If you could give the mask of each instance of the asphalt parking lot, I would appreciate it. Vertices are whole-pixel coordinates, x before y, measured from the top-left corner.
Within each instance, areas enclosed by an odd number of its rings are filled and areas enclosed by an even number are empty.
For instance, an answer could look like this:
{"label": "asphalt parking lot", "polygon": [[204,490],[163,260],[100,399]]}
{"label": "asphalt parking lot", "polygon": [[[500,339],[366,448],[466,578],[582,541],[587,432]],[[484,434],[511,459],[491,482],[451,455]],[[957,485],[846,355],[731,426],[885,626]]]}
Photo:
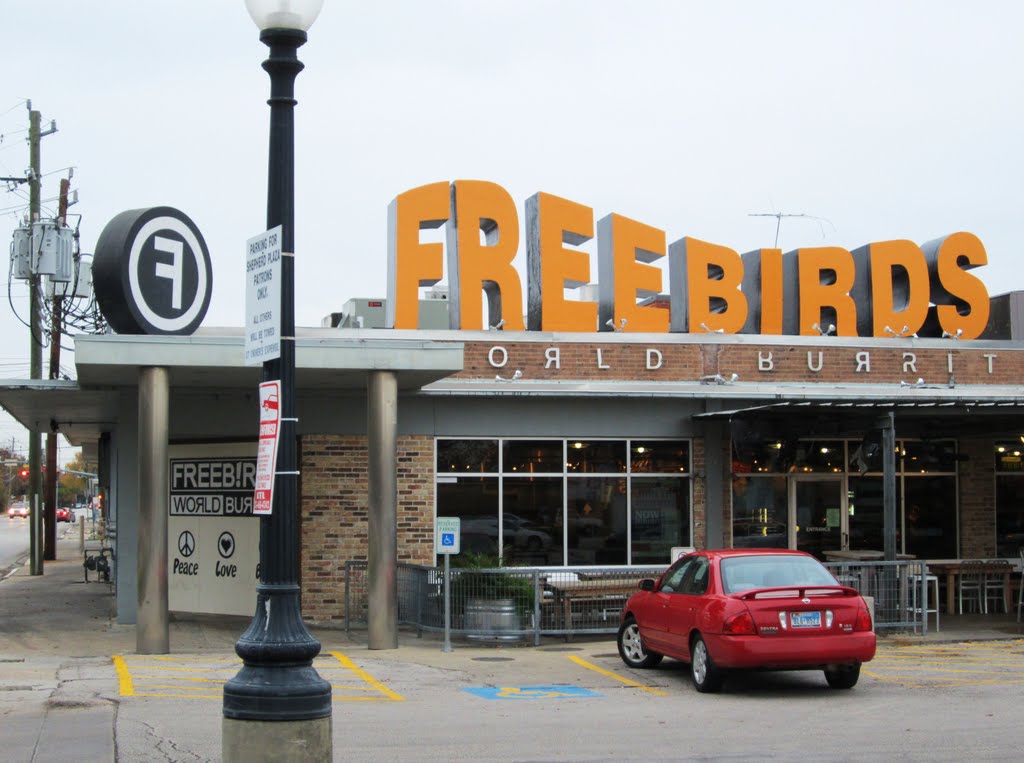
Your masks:
{"label": "asphalt parking lot", "polygon": [[[621,663],[612,643],[596,642],[586,646],[551,647],[536,649],[466,650],[447,655],[418,651],[420,664],[405,670],[382,652],[325,650],[314,663],[319,673],[333,685],[335,702],[388,702],[437,698],[437,692],[466,692],[481,699],[553,700],[609,698],[630,690],[653,698],[692,693],[685,666],[669,661],[657,670],[631,670]],[[860,687],[866,688],[874,684],[890,688],[914,689],[1024,683],[1024,640],[924,645],[881,645],[875,660],[863,667]],[[235,656],[185,655],[161,656],[113,655],[120,697],[213,699],[220,702],[224,682],[237,672],[242,662]],[[754,690],[760,684],[773,685],[780,675],[787,675],[804,685],[824,684],[818,672],[784,674],[736,675],[730,683]],[[430,674],[424,661],[444,665],[458,660],[462,669],[448,673],[452,679],[446,686],[425,678]]]}

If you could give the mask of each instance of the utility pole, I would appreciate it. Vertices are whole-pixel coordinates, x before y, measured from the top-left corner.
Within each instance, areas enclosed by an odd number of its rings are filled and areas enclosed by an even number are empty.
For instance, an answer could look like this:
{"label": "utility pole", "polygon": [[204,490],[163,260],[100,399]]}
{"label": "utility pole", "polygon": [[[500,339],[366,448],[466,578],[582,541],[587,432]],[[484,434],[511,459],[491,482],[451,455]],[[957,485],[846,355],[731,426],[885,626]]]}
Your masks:
{"label": "utility pole", "polygon": [[[47,473],[45,485],[45,548],[44,559],[49,560],[56,560],[56,511],[58,496],[58,472],[57,455],[58,435],[55,424],[51,424],[50,430],[47,434],[46,455]],[[52,317],[50,333],[49,379],[53,380],[59,378],[62,325],[62,299],[59,290],[55,288],[52,300]],[[64,227],[66,223],[70,180],[64,177],[60,182],[60,191],[57,221],[58,227]]]}
{"label": "utility pole", "polygon": [[[30,545],[31,549],[30,571],[32,575],[43,575],[43,523],[42,508],[40,504],[41,480],[41,435],[38,430],[30,429],[28,434],[29,444],[29,504],[31,508]],[[30,158],[29,180],[30,198],[30,224],[39,221],[41,212],[41,187],[40,146],[41,138],[56,131],[55,123],[45,132],[40,129],[41,113],[32,109],[29,101],[29,136]],[[40,322],[40,310],[39,275],[33,271],[29,279],[30,297],[29,311],[30,337],[30,379],[37,380],[42,378],[42,336]],[[49,510],[53,516],[50,525],[55,525],[55,508],[50,505]]]}

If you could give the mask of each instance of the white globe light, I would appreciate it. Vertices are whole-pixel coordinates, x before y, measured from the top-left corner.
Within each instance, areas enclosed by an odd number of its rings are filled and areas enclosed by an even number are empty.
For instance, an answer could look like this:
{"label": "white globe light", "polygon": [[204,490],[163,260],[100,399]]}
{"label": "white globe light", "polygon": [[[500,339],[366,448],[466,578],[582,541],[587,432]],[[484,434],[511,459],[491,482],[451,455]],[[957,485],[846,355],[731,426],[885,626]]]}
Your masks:
{"label": "white globe light", "polygon": [[245,0],[246,7],[251,17],[261,31],[274,28],[307,31],[319,14],[323,5],[323,0]]}

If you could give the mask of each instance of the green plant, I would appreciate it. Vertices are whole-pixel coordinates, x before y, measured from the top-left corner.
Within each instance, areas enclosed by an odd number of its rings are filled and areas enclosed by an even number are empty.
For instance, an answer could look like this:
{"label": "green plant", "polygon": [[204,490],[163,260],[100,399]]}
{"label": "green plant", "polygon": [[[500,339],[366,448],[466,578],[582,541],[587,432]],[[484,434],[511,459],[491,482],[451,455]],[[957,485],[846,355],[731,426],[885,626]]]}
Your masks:
{"label": "green plant", "polygon": [[501,556],[497,555],[468,552],[454,557],[451,593],[453,608],[456,613],[462,613],[469,599],[513,599],[518,611],[526,615],[533,611],[536,592],[533,575],[530,571],[510,572],[504,571],[514,569],[505,565]]}

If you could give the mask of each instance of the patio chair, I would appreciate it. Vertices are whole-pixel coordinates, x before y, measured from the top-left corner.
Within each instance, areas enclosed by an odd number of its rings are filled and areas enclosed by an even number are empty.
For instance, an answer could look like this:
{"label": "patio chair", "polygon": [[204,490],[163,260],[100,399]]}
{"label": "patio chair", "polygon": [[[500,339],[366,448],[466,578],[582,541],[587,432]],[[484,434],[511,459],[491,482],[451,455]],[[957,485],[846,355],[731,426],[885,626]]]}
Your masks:
{"label": "patio chair", "polygon": [[1008,574],[1010,570],[1010,564],[1005,560],[999,559],[986,562],[984,584],[985,612],[998,611],[1007,612],[1006,603],[1006,589]]}
{"label": "patio chair", "polygon": [[965,561],[961,566],[957,580],[957,590],[958,610],[959,614],[964,614],[964,604],[966,599],[969,611],[981,613],[986,613],[985,583],[987,574],[985,561],[979,560]]}

